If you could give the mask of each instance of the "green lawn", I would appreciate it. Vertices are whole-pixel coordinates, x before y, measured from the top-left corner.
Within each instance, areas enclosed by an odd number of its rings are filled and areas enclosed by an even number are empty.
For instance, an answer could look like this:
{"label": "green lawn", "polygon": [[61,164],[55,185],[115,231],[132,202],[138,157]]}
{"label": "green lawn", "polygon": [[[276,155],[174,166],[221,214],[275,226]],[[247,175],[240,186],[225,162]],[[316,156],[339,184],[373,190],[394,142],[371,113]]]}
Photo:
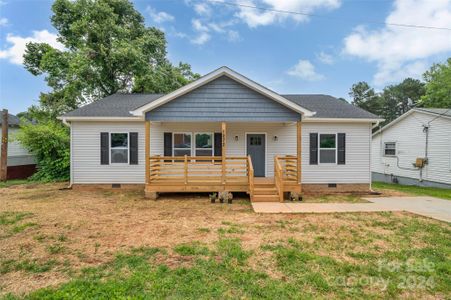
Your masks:
{"label": "green lawn", "polygon": [[374,190],[381,190],[379,189],[385,190],[389,189],[403,192],[414,195],[422,195],[436,197],[451,200],[451,189],[446,189],[427,187],[410,186],[397,184],[391,184],[379,182],[372,182],[372,186]]}
{"label": "green lawn", "polygon": [[32,182],[26,179],[14,179],[16,180],[0,181],[0,188],[4,188],[16,185],[26,184]]}
{"label": "green lawn", "polygon": [[235,198],[233,204],[211,204],[207,196],[174,195],[162,197],[157,201],[145,200],[141,191],[63,190],[64,184],[37,184],[2,189],[0,193],[0,264],[0,298],[13,299],[316,299],[451,299],[451,224],[403,212],[314,214],[257,214],[252,211],[247,200]]}

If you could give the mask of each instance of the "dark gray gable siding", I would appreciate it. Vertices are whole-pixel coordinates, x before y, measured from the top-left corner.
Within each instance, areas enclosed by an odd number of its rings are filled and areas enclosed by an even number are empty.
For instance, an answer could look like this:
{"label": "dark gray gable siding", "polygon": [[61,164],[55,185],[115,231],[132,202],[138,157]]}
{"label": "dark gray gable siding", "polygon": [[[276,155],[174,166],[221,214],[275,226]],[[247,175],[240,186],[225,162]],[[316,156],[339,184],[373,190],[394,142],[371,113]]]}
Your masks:
{"label": "dark gray gable siding", "polygon": [[146,113],[146,120],[157,121],[265,121],[269,122],[292,121],[296,121],[300,119],[301,115],[290,109],[235,81],[226,76],[222,76],[214,80],[151,111]]}

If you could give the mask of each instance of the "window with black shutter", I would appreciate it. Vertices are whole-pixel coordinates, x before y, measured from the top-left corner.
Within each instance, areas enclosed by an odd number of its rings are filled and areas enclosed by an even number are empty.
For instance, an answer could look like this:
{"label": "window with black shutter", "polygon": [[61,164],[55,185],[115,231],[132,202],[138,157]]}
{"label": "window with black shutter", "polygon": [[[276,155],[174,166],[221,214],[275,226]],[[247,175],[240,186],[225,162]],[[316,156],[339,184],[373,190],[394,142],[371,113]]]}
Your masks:
{"label": "window with black shutter", "polygon": [[109,133],[107,132],[101,132],[100,135],[100,164],[103,165],[108,165],[109,163]]}
{"label": "window with black shutter", "polygon": [[338,151],[337,156],[337,164],[345,164],[346,162],[346,134],[344,133],[338,133],[337,136],[338,141],[337,150]]}
{"label": "window with black shutter", "polygon": [[133,165],[137,165],[138,163],[138,133],[136,132],[130,132],[130,148],[129,152],[130,158],[130,164]]}
{"label": "window with black shutter", "polygon": [[309,161],[311,165],[315,165],[318,164],[318,133],[310,133],[310,151],[309,156],[310,154]]}

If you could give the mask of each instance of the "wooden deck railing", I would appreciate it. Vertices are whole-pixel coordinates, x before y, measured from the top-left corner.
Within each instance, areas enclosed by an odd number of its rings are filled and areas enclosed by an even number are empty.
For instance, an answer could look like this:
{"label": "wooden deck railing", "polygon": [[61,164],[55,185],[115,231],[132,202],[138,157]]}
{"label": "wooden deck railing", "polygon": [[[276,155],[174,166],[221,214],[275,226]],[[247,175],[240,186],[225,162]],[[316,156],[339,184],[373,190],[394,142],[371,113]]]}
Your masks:
{"label": "wooden deck railing", "polygon": [[248,157],[232,157],[210,156],[181,156],[177,157],[155,156],[150,156],[149,184],[164,183],[169,183],[189,185],[200,185],[204,186],[213,185],[238,184],[249,184],[250,173],[253,169]]}
{"label": "wooden deck railing", "polygon": [[254,170],[251,158],[250,156],[247,157],[248,175],[249,189],[249,193],[251,201],[253,200],[254,192]]}
{"label": "wooden deck railing", "polygon": [[280,163],[280,160],[278,156],[274,156],[274,178],[275,184],[279,197],[279,201],[282,202],[284,201],[284,188],[283,171],[282,167]]}
{"label": "wooden deck railing", "polygon": [[297,157],[288,155],[286,156],[280,156],[282,157],[276,156],[282,170],[282,177],[284,181],[293,182],[298,182],[297,161]]}

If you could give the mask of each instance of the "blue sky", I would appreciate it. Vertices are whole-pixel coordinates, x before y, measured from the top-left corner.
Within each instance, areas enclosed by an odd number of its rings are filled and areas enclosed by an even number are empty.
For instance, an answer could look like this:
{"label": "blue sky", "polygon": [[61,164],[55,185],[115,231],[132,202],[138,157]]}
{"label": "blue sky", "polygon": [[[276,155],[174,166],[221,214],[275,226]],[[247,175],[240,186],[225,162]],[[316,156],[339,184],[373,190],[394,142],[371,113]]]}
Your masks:
{"label": "blue sky", "polygon": [[[141,0],[132,2],[145,18],[147,25],[158,27],[165,31],[168,43],[168,55],[173,64],[182,61],[191,64],[193,71],[203,74],[225,65],[280,93],[321,93],[349,99],[348,92],[353,83],[364,80],[379,89],[388,84],[395,83],[408,76],[418,78],[433,62],[442,62],[451,55],[451,31],[388,26],[383,23],[399,23],[451,28],[451,0],[250,0],[226,0],[231,6],[208,0]],[[55,41],[57,32],[50,25],[51,7],[52,1],[38,0],[0,0],[0,108],[7,108],[13,113],[24,111],[32,104],[37,104],[39,93],[48,90],[42,77],[36,77],[28,73],[21,64],[21,56],[26,42],[31,40],[47,42],[56,47],[62,47]],[[320,16],[315,17],[258,10],[236,4],[265,7],[277,10],[297,11]]]}

